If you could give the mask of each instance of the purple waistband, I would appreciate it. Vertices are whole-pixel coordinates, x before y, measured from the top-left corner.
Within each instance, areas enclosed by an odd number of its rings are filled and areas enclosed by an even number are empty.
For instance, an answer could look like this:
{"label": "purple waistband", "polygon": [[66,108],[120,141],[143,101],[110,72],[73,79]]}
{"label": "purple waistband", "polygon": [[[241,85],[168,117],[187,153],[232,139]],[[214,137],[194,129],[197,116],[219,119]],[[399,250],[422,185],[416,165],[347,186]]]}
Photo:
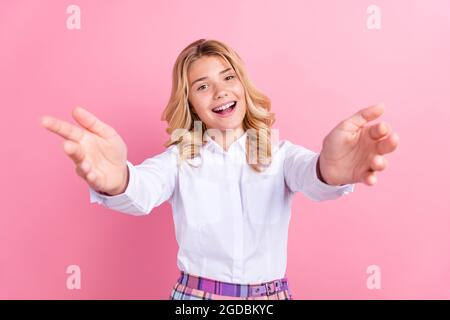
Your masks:
{"label": "purple waistband", "polygon": [[205,278],[185,273],[182,270],[178,282],[184,286],[208,292],[219,295],[238,297],[263,296],[272,294],[281,291],[288,290],[288,282],[287,278],[284,278],[268,282],[257,284],[237,284],[224,282]]}

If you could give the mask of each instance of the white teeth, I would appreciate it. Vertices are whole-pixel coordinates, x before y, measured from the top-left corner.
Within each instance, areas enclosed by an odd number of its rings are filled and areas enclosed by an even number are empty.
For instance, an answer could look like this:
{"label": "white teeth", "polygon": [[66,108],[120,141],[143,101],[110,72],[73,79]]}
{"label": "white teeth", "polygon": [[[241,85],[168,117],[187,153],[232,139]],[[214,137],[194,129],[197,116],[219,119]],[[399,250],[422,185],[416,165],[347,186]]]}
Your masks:
{"label": "white teeth", "polygon": [[234,105],[235,102],[231,102],[221,107],[215,108],[214,107],[213,111],[221,111],[226,109]]}

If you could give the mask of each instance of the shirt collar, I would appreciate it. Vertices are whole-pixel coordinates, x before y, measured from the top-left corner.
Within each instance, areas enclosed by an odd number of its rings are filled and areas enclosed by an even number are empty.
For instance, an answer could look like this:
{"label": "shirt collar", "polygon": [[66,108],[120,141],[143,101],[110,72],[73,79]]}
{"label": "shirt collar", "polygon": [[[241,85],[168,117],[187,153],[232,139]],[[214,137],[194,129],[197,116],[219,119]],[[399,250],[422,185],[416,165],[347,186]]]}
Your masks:
{"label": "shirt collar", "polygon": [[[242,135],[236,140],[232,143],[230,145],[227,152],[228,152],[233,148],[237,147],[241,148],[241,150],[245,152],[246,148],[246,142],[247,132],[243,132],[245,133]],[[204,147],[205,147],[210,150],[217,150],[223,153],[226,153],[222,147],[216,142],[206,133],[205,135],[206,139],[206,143]]]}

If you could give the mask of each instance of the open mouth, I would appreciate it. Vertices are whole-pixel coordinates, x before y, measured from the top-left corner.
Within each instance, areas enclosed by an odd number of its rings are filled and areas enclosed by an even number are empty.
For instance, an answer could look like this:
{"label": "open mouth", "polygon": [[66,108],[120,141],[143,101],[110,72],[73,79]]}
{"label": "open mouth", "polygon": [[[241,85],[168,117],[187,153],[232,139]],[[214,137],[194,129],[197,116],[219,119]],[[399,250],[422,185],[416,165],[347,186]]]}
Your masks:
{"label": "open mouth", "polygon": [[222,115],[230,113],[235,109],[237,103],[238,102],[234,101],[229,103],[228,104],[221,107],[215,108],[212,111],[218,114]]}

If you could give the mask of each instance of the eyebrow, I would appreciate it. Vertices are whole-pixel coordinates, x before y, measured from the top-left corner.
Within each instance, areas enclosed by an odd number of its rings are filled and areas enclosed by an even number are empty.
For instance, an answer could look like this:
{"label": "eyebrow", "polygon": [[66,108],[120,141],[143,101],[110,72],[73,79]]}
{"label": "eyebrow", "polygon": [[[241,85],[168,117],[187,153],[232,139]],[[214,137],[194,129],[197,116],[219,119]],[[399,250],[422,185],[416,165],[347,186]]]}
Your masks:
{"label": "eyebrow", "polygon": [[[201,81],[206,79],[209,77],[202,77],[196,80],[191,83],[191,88],[196,82]],[[220,72],[219,71],[219,75],[225,73],[230,70],[232,70],[232,68],[228,68],[224,70]]]}

